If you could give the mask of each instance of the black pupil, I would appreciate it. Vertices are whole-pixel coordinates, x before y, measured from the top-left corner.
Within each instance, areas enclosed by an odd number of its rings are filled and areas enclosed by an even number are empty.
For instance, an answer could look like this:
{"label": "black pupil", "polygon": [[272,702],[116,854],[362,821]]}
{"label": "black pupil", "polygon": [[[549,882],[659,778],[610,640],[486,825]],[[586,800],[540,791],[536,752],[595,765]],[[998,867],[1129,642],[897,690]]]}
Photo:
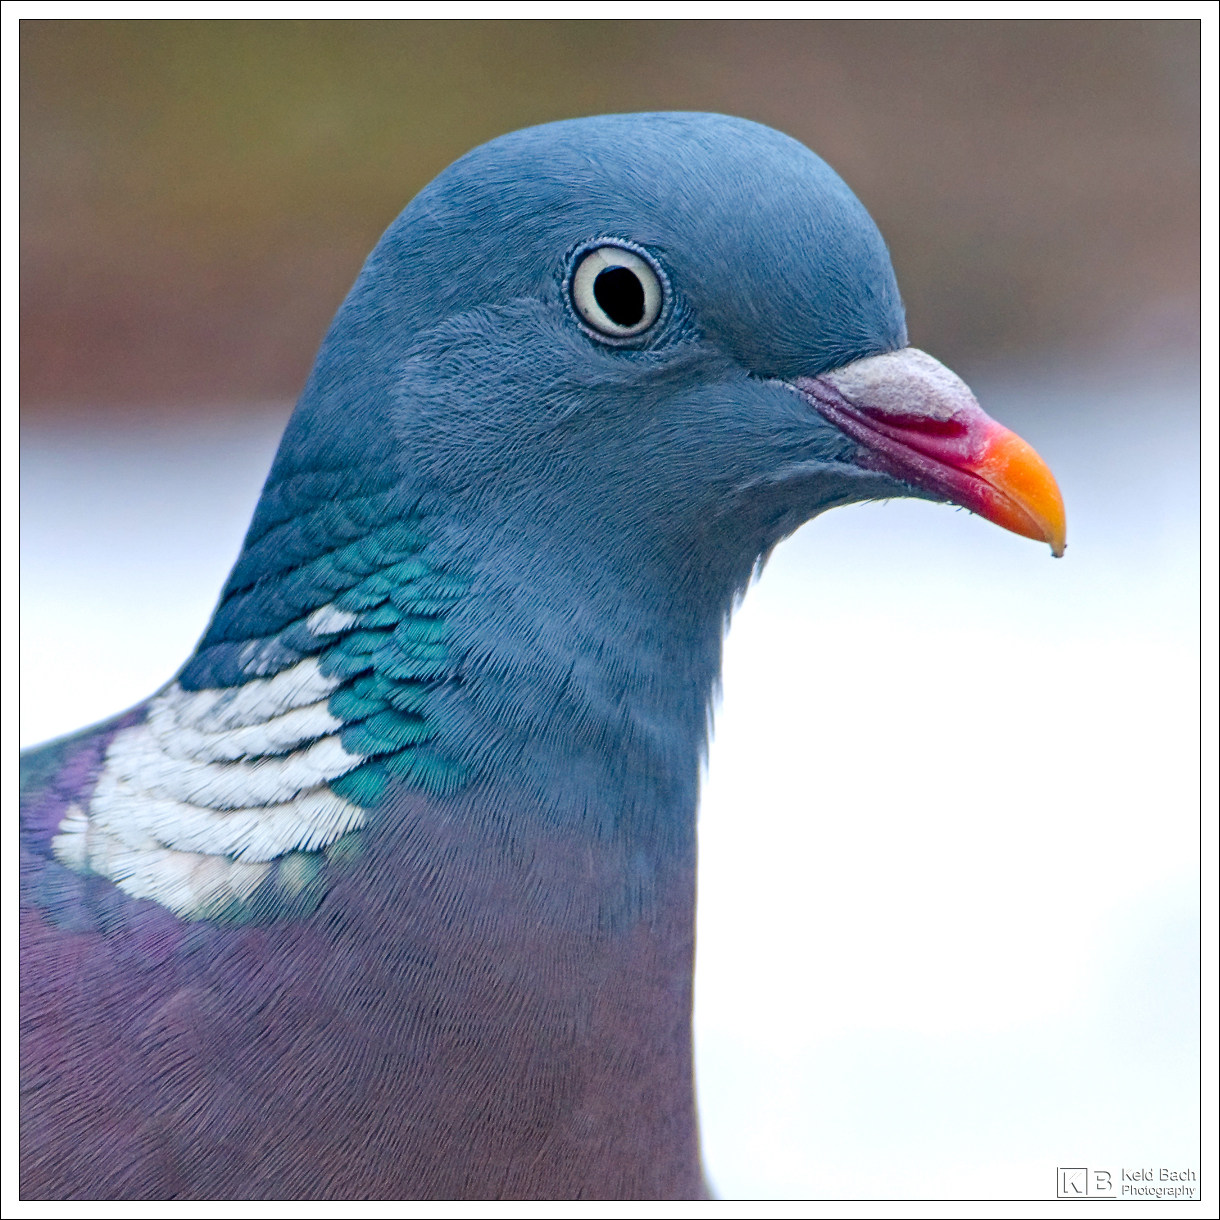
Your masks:
{"label": "black pupil", "polygon": [[625,328],[637,325],[644,315],[645,299],[644,289],[638,277],[628,268],[619,266],[605,269],[596,276],[593,287],[593,294],[599,306],[614,323]]}

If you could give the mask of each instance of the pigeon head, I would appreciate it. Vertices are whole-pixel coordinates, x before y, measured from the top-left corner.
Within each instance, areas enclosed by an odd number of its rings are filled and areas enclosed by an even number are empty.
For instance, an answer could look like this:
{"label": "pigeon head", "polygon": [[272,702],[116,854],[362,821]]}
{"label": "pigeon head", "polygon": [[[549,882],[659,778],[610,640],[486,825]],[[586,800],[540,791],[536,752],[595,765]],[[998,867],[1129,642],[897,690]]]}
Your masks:
{"label": "pigeon head", "polygon": [[[745,574],[776,539],[831,503],[909,491],[849,463],[856,444],[793,391],[793,382],[904,347],[906,334],[900,298],[883,240],[864,209],[834,172],[802,145],[778,132],[738,119],[699,113],[610,116],[552,124],[503,137],[463,157],[420,194],[385,234],[337,319],[271,478],[322,460],[369,468],[392,463],[463,511],[590,549],[598,567],[636,568],[651,557],[685,574],[689,563]],[[598,302],[618,282],[622,300],[606,298],[618,322]],[[800,478],[810,461],[822,464],[819,479]]]}
{"label": "pigeon head", "polygon": [[776,542],[826,508],[897,495],[949,500],[1063,551],[1063,509],[1048,469],[1024,442],[985,416],[962,381],[928,355],[907,347],[902,305],[884,241],[862,205],[826,163],[791,138],[748,121],[709,114],[635,114],[560,122],[514,133],[468,153],[423,190],[387,230],[338,313],[280,447],[240,556],[202,643],[152,714],[171,753],[184,734],[229,734],[199,755],[225,771],[182,779],[174,791],[208,809],[258,811],[247,821],[204,818],[191,834],[157,830],[163,846],[267,864],[292,851],[321,849],[363,822],[397,782],[443,794],[474,786],[493,808],[532,808],[538,817],[649,841],[690,820],[728,615]]}
{"label": "pigeon head", "polygon": [[[738,584],[778,538],[828,506],[880,496],[917,494],[962,500],[910,462],[886,465],[875,450],[860,461],[860,423],[853,431],[811,383],[825,374],[906,347],[901,299],[882,237],[858,200],[826,164],[790,137],[744,120],[705,114],[643,114],[568,121],[515,133],[469,153],[422,191],[380,242],[334,325],[268,486],[318,461],[381,475],[391,466],[459,511],[528,535],[562,538],[566,550],[588,547],[596,566],[629,572],[654,559],[685,580],[690,566]],[[898,382],[899,412],[889,423],[908,423],[939,372],[942,410],[969,411],[969,393],[945,369],[909,360],[879,364],[875,381]],[[598,301],[619,283],[618,322]],[[858,408],[877,410],[865,385]]]}

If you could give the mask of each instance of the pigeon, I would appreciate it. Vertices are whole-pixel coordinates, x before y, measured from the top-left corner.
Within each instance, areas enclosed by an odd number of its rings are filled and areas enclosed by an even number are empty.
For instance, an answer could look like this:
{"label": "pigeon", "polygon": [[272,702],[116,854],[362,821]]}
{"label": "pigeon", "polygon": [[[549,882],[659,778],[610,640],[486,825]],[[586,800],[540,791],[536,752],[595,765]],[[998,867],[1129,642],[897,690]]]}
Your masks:
{"label": "pigeon", "polygon": [[653,112],[562,121],[507,134],[465,155],[425,188],[387,229],[338,312],[283,437],[234,568],[199,645],[169,684],[129,712],[31,751],[22,760],[22,1196],[31,1199],[534,1199],[703,1198],[691,1039],[698,785],[729,615],[779,540],[829,508],[907,495],[954,504],[1064,553],[1064,507],[1050,470],[1029,445],[986,415],[957,375],[909,343],[887,246],[863,206],[824,161],[789,136],[737,117]]}

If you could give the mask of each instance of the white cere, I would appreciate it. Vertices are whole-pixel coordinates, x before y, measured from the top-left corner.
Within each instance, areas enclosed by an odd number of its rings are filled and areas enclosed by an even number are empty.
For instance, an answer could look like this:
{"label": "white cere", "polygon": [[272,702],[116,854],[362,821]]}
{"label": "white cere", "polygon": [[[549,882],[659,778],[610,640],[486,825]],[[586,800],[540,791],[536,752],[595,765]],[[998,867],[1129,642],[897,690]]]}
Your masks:
{"label": "white cere", "polygon": [[576,309],[588,325],[601,334],[615,338],[629,338],[640,334],[653,325],[660,313],[663,300],[662,288],[657,273],[645,259],[619,246],[605,245],[591,250],[583,255],[571,280],[571,294]]}

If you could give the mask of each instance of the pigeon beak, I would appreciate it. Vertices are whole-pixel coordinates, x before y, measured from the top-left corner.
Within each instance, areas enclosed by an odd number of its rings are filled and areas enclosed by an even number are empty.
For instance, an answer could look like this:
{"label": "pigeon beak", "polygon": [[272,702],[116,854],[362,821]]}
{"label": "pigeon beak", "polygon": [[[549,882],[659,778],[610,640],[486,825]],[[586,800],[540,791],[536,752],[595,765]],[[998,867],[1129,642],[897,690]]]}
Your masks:
{"label": "pigeon beak", "polygon": [[967,386],[952,371],[919,349],[910,348],[862,359],[815,378],[799,378],[793,383],[817,411],[866,448],[859,464],[884,472],[953,502],[1017,534],[1048,543],[1055,558],[1063,555],[1065,547],[1065,513],[1059,489],[1047,465],[1028,443],[987,416]]}

